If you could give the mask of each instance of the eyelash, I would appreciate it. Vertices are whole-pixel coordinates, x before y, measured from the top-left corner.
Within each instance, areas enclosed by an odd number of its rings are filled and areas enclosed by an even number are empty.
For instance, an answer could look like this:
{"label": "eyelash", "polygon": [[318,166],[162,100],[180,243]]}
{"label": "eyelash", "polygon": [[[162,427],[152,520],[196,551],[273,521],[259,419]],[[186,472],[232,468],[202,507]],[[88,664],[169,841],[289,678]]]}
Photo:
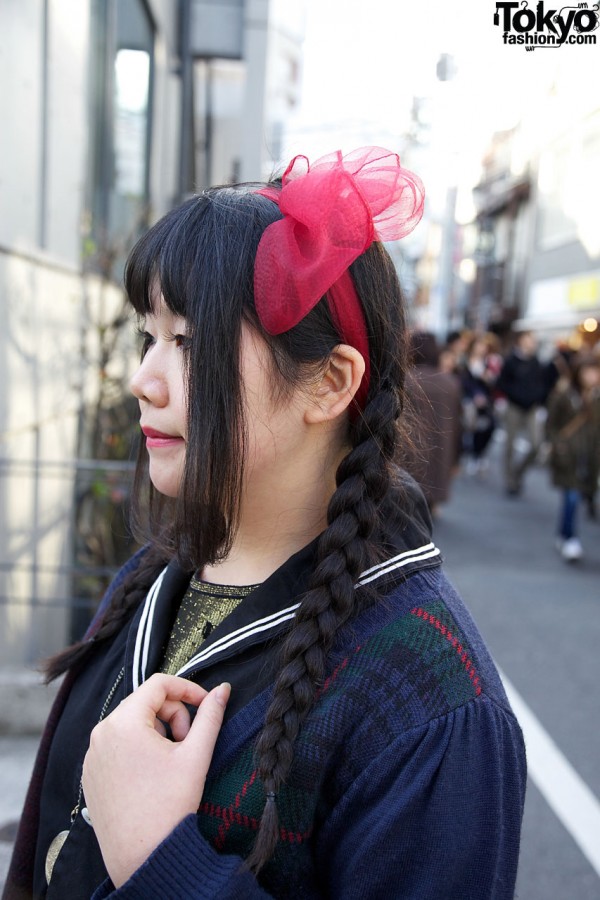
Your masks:
{"label": "eyelash", "polygon": [[[169,342],[175,342],[180,350],[189,350],[191,345],[191,336],[184,334],[178,334],[168,333],[164,338]],[[139,327],[136,332],[142,341],[142,358],[144,357],[150,348],[155,343],[155,339],[150,333]]]}
{"label": "eyelash", "polygon": [[169,342],[175,343],[178,348],[184,350],[189,350],[191,343],[191,339],[188,335],[184,334],[176,334],[170,333],[164,338]]}

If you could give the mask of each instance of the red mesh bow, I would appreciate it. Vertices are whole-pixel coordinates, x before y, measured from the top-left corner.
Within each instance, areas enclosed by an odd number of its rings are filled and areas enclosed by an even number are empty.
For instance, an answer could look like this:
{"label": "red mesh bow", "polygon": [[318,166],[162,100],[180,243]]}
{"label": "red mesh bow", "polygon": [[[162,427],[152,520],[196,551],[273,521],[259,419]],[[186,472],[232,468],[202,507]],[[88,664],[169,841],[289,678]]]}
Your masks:
{"label": "red mesh bow", "polygon": [[[345,156],[338,151],[321,158],[311,166],[306,156],[296,156],[285,171],[280,192],[272,188],[259,192],[279,203],[283,218],[267,227],[260,241],[255,262],[254,286],[256,311],[264,328],[269,334],[280,334],[292,328],[307,315],[325,293],[330,292],[332,312],[343,338],[362,353],[368,368],[368,343],[364,317],[351,278],[345,274],[350,264],[377,239],[383,241],[399,239],[407,235],[418,223],[423,213],[424,191],[422,183],[416,175],[401,167],[398,155],[377,146],[357,150]],[[368,386],[368,370],[363,381],[364,395]]]}
{"label": "red mesh bow", "polygon": [[295,156],[284,173],[278,203],[284,218],[268,226],[261,239],[256,257],[254,282],[256,308],[262,324],[269,333],[276,334],[289,330],[304,317],[357,257],[376,239],[384,241],[399,239],[410,233],[422,216],[424,201],[424,186],[416,175],[401,167],[398,155],[381,148],[362,148],[343,157],[339,151],[320,159],[311,166],[305,156]]}

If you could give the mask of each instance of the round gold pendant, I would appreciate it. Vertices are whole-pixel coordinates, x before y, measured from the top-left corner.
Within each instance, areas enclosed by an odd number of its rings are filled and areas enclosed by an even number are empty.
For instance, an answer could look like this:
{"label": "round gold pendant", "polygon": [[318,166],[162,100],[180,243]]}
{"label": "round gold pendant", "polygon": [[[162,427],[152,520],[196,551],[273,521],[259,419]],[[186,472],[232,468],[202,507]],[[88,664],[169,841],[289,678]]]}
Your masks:
{"label": "round gold pendant", "polygon": [[58,833],[51,843],[46,856],[45,865],[45,874],[47,882],[49,885],[56,860],[69,834],[69,830],[64,830]]}

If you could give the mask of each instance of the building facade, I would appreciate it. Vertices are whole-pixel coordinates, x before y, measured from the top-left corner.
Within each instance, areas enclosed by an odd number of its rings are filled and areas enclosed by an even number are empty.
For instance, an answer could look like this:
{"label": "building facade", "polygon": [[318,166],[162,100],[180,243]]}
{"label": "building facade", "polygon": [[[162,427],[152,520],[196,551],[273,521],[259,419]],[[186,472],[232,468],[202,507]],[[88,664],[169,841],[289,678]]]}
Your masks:
{"label": "building facade", "polygon": [[597,174],[600,157],[600,94],[595,83],[582,80],[565,66],[541,94],[530,115],[511,131],[495,135],[484,163],[483,175],[474,193],[478,210],[475,260],[478,272],[470,296],[468,324],[497,325],[534,330],[549,342],[567,341],[575,348],[584,344],[594,345],[600,337],[600,238],[596,220],[600,191]]}

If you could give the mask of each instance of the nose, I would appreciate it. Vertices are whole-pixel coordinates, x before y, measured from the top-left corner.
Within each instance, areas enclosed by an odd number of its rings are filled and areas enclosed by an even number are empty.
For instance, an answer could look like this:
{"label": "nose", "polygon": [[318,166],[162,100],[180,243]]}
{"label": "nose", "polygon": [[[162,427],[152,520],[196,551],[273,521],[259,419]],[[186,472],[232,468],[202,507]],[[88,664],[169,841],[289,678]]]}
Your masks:
{"label": "nose", "polygon": [[153,353],[147,353],[130,380],[129,386],[132,393],[140,402],[145,401],[155,406],[160,407],[166,406],[168,402],[168,387],[163,373],[153,360]]}

